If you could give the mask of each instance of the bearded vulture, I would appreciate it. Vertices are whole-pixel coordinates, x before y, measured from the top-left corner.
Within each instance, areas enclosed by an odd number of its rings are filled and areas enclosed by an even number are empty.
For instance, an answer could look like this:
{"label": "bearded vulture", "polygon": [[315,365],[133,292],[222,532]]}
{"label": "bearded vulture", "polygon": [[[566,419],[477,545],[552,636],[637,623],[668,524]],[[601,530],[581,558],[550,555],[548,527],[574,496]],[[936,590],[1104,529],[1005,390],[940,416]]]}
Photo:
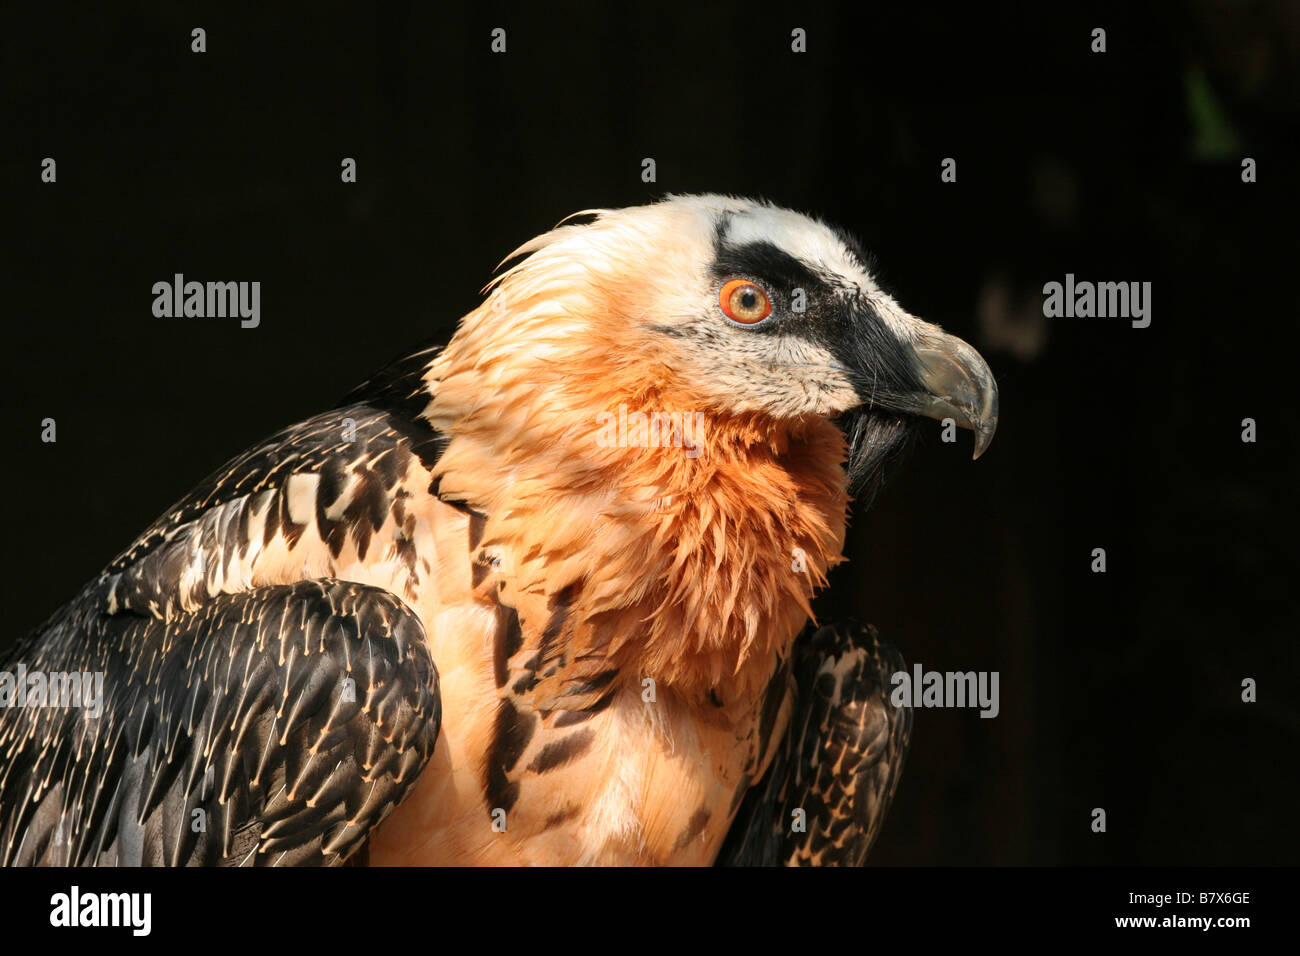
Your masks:
{"label": "bearded vulture", "polygon": [[[862,624],[813,625],[810,601],[841,557],[851,492],[862,508],[921,421],[945,418],[974,431],[977,458],[997,427],[997,385],[973,347],[907,312],[877,284],[857,243],[823,222],[763,202],[703,194],[578,215],[520,247],[445,347],[420,350],[385,369],[329,409],[258,442],[199,484],[7,656],[0,712],[0,862],[9,865],[281,865],[860,864],[889,804],[908,744],[910,713],[890,705],[886,689],[902,660]],[[74,674],[102,681],[99,700],[32,702],[31,690]]]}

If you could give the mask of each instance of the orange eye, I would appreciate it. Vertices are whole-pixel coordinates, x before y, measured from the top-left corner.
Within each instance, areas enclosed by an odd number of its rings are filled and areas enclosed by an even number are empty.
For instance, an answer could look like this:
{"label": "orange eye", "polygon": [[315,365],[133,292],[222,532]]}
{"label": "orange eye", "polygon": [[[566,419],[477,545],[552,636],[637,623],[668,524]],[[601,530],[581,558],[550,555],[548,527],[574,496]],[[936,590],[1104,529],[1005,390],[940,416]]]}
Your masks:
{"label": "orange eye", "polygon": [[721,288],[719,297],[720,307],[726,316],[736,322],[743,324],[755,324],[766,318],[772,311],[771,303],[767,294],[761,287],[747,279],[733,279],[726,282]]}

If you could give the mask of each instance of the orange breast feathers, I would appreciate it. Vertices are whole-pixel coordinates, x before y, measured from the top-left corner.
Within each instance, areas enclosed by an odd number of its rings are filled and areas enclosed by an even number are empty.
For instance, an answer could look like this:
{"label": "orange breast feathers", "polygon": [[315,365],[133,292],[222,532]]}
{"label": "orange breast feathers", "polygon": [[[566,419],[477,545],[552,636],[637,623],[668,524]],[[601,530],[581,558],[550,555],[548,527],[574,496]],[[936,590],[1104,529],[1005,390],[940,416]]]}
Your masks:
{"label": "orange breast feathers", "polygon": [[476,441],[472,429],[454,437],[436,470],[440,494],[466,510],[460,522],[442,520],[438,552],[464,554],[462,602],[442,607],[429,630],[431,650],[442,674],[443,732],[436,754],[413,794],[371,843],[373,863],[711,863],[747,786],[763,774],[790,710],[790,692],[782,665],[809,614],[809,598],[840,554],[846,496],[832,476],[843,453],[839,432],[810,423],[800,432],[766,430],[755,419],[720,422],[701,442],[705,453],[689,458],[684,447],[603,447],[596,441],[594,415],[588,434],[536,435],[516,446]]}

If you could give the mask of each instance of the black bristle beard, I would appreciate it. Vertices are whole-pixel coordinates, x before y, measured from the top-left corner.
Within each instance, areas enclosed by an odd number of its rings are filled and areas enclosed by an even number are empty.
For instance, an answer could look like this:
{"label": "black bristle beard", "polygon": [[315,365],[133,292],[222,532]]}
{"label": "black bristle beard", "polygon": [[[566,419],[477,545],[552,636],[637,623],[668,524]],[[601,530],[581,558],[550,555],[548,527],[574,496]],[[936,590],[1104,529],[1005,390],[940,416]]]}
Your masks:
{"label": "black bristle beard", "polygon": [[868,508],[891,473],[905,455],[915,434],[917,420],[915,416],[883,411],[876,407],[864,406],[839,416],[837,423],[844,433],[848,446],[847,460],[845,467],[849,492],[858,508]]}

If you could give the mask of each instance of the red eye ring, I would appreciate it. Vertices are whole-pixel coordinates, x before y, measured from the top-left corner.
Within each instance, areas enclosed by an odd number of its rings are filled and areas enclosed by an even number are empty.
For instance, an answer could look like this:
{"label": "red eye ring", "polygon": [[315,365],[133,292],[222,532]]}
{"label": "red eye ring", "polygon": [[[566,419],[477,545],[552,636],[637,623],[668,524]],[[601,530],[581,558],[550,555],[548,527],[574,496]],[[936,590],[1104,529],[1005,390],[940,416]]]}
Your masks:
{"label": "red eye ring", "polygon": [[762,287],[747,279],[737,278],[729,280],[722,285],[719,294],[719,304],[724,314],[731,320],[744,325],[754,325],[771,315],[772,307],[770,298]]}

